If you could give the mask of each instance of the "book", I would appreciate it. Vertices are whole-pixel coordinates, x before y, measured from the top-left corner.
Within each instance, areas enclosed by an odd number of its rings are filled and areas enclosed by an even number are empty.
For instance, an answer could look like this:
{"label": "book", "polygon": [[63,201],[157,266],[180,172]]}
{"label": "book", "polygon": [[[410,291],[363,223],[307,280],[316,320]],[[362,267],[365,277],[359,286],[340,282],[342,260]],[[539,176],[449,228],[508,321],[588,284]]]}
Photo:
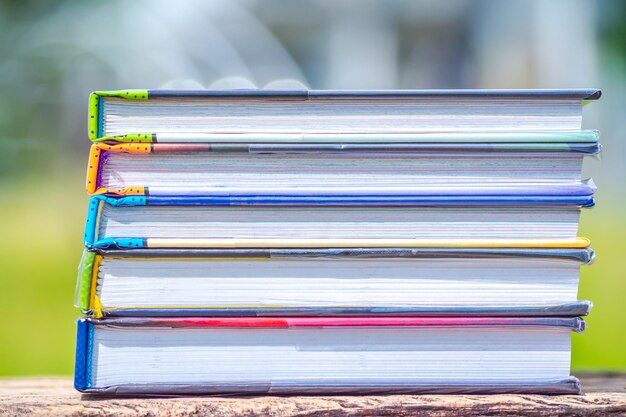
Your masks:
{"label": "book", "polygon": [[195,198],[183,197],[177,198],[132,196],[117,198],[94,195],[90,200],[85,232],[85,247],[90,248],[116,247],[121,248],[254,248],[411,247],[588,247],[588,239],[577,236],[578,222],[581,207],[593,205],[593,198],[588,196],[563,196],[544,201],[540,198],[519,196],[501,199],[493,196],[487,199],[441,200],[435,205],[429,199],[422,207],[414,202],[393,204],[386,198],[370,200],[368,205],[357,199],[320,199],[316,197],[299,203],[270,196],[270,200],[278,199],[278,205],[257,204],[257,199],[247,200],[216,197]]}
{"label": "book", "polygon": [[374,317],[176,318],[136,318],[82,319],[78,322],[76,360],[75,387],[81,392],[126,395],[237,394],[364,394],[387,393],[506,393],[580,394],[580,384],[569,372],[572,331],[581,332],[585,324],[580,318],[512,317]]}
{"label": "book", "polygon": [[[312,144],[290,143],[120,143],[100,142],[92,146],[89,158],[86,185],[89,194],[152,195],[313,195],[444,195],[454,193],[458,195],[494,195],[512,192],[523,195],[546,195],[581,191],[586,184],[581,177],[583,157],[600,152],[597,131],[553,133],[549,136],[561,142],[540,142],[545,134],[519,133],[473,135],[476,143],[461,143],[457,135],[432,135],[429,143],[316,143]],[[585,142],[572,142],[568,140],[584,137]],[[587,194],[594,191],[588,186]]]}
{"label": "book", "polygon": [[582,129],[583,106],[601,96],[600,90],[429,90],[322,91],[228,90],[126,90],[93,92],[89,99],[88,137],[92,140],[85,187],[90,197],[74,303],[86,316],[77,322],[75,386],[81,392],[106,395],[473,394],[521,393],[580,394],[580,382],[570,375],[571,333],[582,333],[592,302],[578,299],[579,269],[595,260],[588,239],[577,234],[581,210],[594,206],[595,184],[582,176],[583,159],[600,153],[599,132]]}
{"label": "book", "polygon": [[277,140],[276,133],[284,134],[289,142],[319,140],[318,135],[367,134],[376,142],[381,140],[380,134],[411,134],[441,132],[499,132],[504,131],[537,132],[574,131],[581,129],[582,105],[601,96],[601,91],[593,89],[573,90],[393,90],[356,91],[317,90],[295,91],[251,90],[200,90],[129,90],[93,92],[90,97],[88,127],[89,138],[96,141],[161,142],[209,142],[220,141],[234,142],[256,140],[267,142]]}
{"label": "book", "polygon": [[85,251],[79,271],[75,303],[84,313],[96,316],[292,316],[368,315],[505,316],[580,316],[589,313],[590,302],[576,300],[580,265],[591,263],[594,257],[592,249],[333,249],[256,249],[234,250],[198,249],[183,250],[145,249]]}

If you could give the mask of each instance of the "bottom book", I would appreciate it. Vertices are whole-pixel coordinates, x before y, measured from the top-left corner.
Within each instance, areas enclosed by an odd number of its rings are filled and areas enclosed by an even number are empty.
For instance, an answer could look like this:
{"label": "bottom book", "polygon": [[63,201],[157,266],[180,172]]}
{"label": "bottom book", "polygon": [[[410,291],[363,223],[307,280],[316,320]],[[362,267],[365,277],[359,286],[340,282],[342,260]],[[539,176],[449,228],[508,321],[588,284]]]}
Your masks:
{"label": "bottom book", "polygon": [[578,380],[570,375],[571,331],[581,332],[586,324],[579,318],[540,317],[385,317],[366,317],[133,318],[79,319],[76,356],[75,386],[78,391],[114,395],[263,394],[365,394],[388,393],[517,393],[576,394],[582,392]]}

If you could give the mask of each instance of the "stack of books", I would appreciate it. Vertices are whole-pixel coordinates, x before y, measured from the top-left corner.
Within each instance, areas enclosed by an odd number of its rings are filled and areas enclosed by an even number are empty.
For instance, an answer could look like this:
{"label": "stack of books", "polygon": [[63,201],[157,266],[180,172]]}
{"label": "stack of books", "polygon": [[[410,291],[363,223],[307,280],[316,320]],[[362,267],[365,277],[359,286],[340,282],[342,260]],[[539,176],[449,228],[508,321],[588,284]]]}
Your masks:
{"label": "stack of books", "polygon": [[583,158],[599,153],[598,131],[582,130],[582,105],[601,96],[598,90],[291,91],[237,90],[232,91],[129,90],[91,94],[88,133],[93,142],[88,162],[87,191],[91,194],[76,303],[87,316],[78,322],[75,386],[79,391],[110,394],[319,393],[580,393],[580,383],[570,375],[571,332],[582,332],[591,303],[577,299],[579,267],[594,261],[588,239],[577,235],[580,211],[594,205],[594,183],[581,177]]}

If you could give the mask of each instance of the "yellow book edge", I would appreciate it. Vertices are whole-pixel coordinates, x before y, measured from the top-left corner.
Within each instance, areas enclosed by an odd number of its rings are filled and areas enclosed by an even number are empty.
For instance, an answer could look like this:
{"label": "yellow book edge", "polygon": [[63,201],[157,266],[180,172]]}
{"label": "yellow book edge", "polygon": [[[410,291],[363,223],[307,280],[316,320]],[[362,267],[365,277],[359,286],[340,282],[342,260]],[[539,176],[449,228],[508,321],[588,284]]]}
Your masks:
{"label": "yellow book edge", "polygon": [[217,238],[149,238],[145,240],[147,248],[584,248],[590,246],[590,240],[582,237],[567,239],[348,239],[266,239],[244,238],[227,239]]}

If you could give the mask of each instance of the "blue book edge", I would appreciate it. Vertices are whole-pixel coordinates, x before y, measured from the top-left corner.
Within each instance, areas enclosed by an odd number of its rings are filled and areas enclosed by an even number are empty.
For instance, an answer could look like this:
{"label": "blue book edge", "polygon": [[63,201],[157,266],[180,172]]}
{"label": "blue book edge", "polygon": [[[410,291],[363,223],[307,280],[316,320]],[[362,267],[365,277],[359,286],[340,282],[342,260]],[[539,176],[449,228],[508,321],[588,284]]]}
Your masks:
{"label": "blue book edge", "polygon": [[74,386],[76,390],[83,391],[87,389],[89,384],[88,371],[88,360],[89,328],[93,326],[84,319],[79,319],[77,322],[76,350],[75,363]]}

